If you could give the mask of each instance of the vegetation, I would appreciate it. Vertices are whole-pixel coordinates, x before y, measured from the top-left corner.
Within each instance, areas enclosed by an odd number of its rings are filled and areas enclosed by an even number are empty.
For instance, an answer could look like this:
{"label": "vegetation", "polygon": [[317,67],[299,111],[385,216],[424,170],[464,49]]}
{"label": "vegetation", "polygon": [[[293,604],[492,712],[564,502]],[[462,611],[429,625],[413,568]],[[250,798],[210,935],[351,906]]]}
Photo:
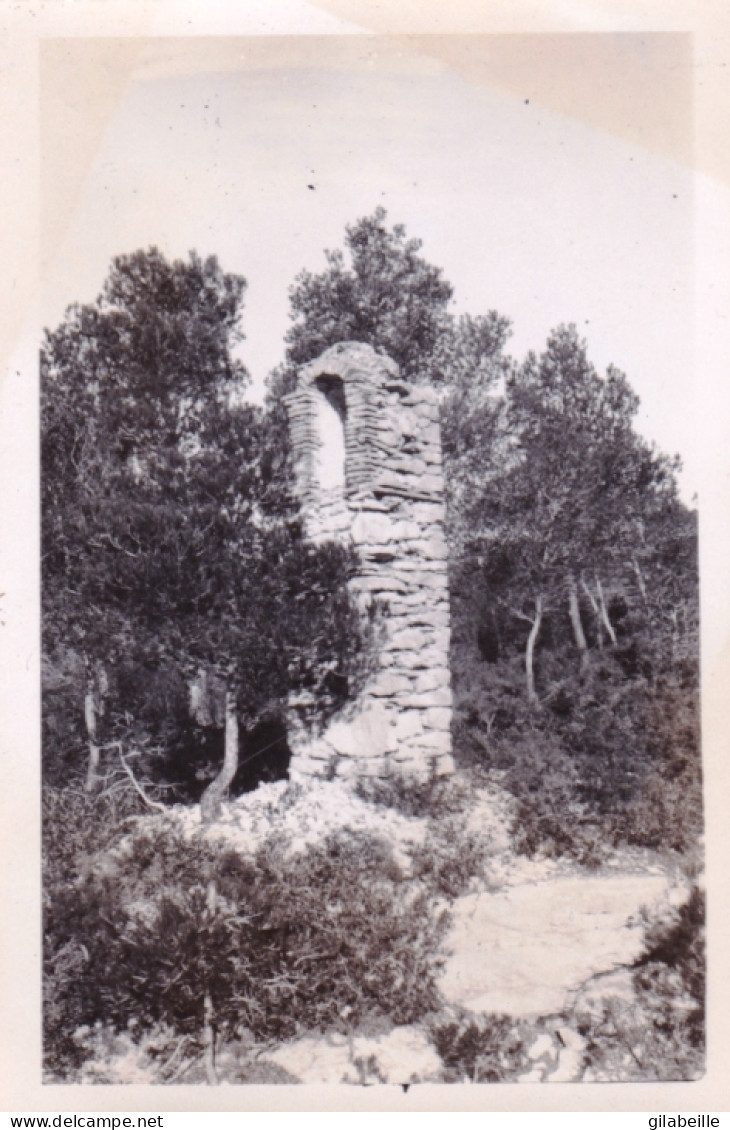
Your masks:
{"label": "vegetation", "polygon": [[[394,357],[407,381],[428,381],[439,391],[448,507],[455,754],[465,775],[488,775],[512,795],[514,849],[597,865],[615,848],[630,845],[692,855],[702,829],[698,701],[697,517],[678,498],[675,461],[654,450],[634,430],[639,403],[625,375],[612,368],[599,375],[573,326],[556,327],[541,353],[519,361],[508,355],[509,320],[495,311],[456,318],[448,310],[453,288],[404,230],[379,209],[346,228],[343,251],[327,251],[324,270],[295,278],[284,362],[271,376],[265,410],[246,402],[248,376],[238,357],[245,283],[210,258],[168,262],[154,249],[116,258],[97,302],[71,308],[41,349],[44,681],[46,1032],[49,1067],[57,1078],[70,1078],[84,1059],[131,1040],[150,1062],[184,1043],[215,1074],[214,1051],[228,1039],[277,1040],[311,1028],[348,1030],[371,1017],[407,1024],[436,1010],[442,901],[461,895],[484,869],[488,844],[460,827],[465,798],[453,784],[371,783],[367,799],[431,821],[436,831],[404,876],[385,843],[338,836],[292,859],[276,841],[250,860],[212,847],[206,840],[131,831],[136,816],[174,800],[199,801],[207,823],[217,819],[224,796],[287,773],[284,707],[291,693],[304,693],[323,720],[355,691],[367,663],[369,631],[347,593],[354,557],[337,545],[310,546],[303,537],[291,488],[282,402],[299,366],[339,340],[365,341]],[[578,1020],[596,1073],[632,1077],[693,1077],[701,1068],[704,995],[701,899],[695,894],[680,915],[655,935],[634,975],[633,1001]],[[491,1081],[516,1077],[524,1069],[527,1034],[505,1018],[462,1016],[434,1022],[431,1029],[449,1078]]]}
{"label": "vegetation", "polygon": [[493,1083],[513,1081],[517,1075],[527,1069],[525,1032],[522,1025],[509,1016],[498,1014],[471,1015],[467,1013],[457,1019],[436,1025],[433,1030],[434,1043],[445,1065],[445,1082]]}
{"label": "vegetation", "polygon": [[271,376],[270,387],[274,399],[292,388],[298,366],[319,356],[327,347],[347,340],[368,343],[397,361],[404,376],[413,380],[423,376],[425,362],[433,355],[447,323],[446,309],[453,292],[440,269],[426,262],[419,254],[421,241],[406,238],[405,227],[397,224],[389,231],[384,208],[380,207],[371,215],[346,228],[345,241],[349,267],[343,251],[326,251],[327,270],[317,275],[305,270],[298,275],[290,292],[292,324],[286,336],[287,346],[285,364]]}
{"label": "vegetation", "polygon": [[695,885],[687,901],[669,921],[651,924],[647,934],[645,952],[637,963],[633,977],[634,996],[629,1000],[609,999],[597,1014],[577,1015],[578,1029],[587,1041],[586,1064],[603,1079],[668,1081],[699,1078],[704,1072],[705,1035],[705,902],[703,893]]}
{"label": "vegetation", "polygon": [[[46,1026],[49,1067],[60,1076],[75,1068],[86,1049],[73,1034],[101,1023],[120,1033],[131,1025],[139,1037],[165,1028],[204,1047],[206,1025],[212,1026],[216,1045],[247,1032],[254,1040],[284,1039],[309,1029],[348,1031],[369,1017],[383,1016],[398,1024],[414,1022],[437,1005],[438,946],[446,924],[445,912],[436,912],[425,892],[414,892],[404,879],[386,843],[360,836],[336,836],[292,859],[273,841],[252,858],[159,830],[137,832],[118,849],[92,855],[77,882],[68,883],[67,854],[58,865],[48,852],[46,935],[47,939]],[[67,841],[68,828],[58,808],[46,820],[51,847]]]}
{"label": "vegetation", "polygon": [[292,288],[292,318],[287,365],[275,374],[270,389],[272,404],[292,379],[294,365],[341,339],[363,340],[396,356],[409,380],[427,380],[440,390],[447,498],[452,614],[451,668],[455,695],[454,745],[461,762],[498,771],[517,803],[516,845],[520,852],[570,856],[594,864],[621,843],[686,851],[696,843],[702,822],[698,687],[698,587],[696,515],[679,500],[676,483],[677,462],[652,449],[634,430],[639,403],[625,375],[613,367],[599,375],[573,326],[557,327],[540,356],[530,354],[520,365],[508,356],[509,321],[497,312],[456,318],[446,309],[451,290],[399,224],[389,230],[382,208],[347,228],[344,251],[327,252],[322,274],[303,273]]}
{"label": "vegetation", "polygon": [[[203,677],[220,688],[226,739],[225,770],[208,798],[213,810],[236,773],[239,726],[248,731],[280,712],[289,692],[305,690],[325,713],[344,700],[364,643],[361,622],[346,593],[351,557],[337,546],[312,547],[303,540],[286,478],[286,454],[263,413],[241,399],[248,377],[235,357],[244,280],[223,273],[215,260],[168,263],[154,250],[116,259],[102,294],[93,306],[71,309],[61,327],[46,336],[41,359],[42,399],[44,649],[55,679],[55,721],[60,709],[70,719],[81,698],[88,750],[87,790],[99,787],[100,747],[116,740],[152,743],[162,754],[167,779],[180,784],[187,767],[175,763],[175,753],[185,753],[186,702],[192,682]],[[47,757],[56,761],[59,742],[47,744]],[[146,770],[159,775],[159,759]]]}

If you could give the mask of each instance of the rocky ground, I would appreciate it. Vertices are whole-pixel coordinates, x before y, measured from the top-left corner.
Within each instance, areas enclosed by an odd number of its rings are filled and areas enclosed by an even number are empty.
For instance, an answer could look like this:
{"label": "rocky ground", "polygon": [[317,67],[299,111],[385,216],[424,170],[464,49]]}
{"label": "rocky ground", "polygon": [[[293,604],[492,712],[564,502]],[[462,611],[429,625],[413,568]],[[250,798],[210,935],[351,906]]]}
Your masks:
{"label": "rocky ground", "polygon": [[648,871],[604,869],[596,873],[561,875],[535,883],[527,882],[498,893],[474,893],[457,899],[452,910],[454,922],[445,944],[451,953],[440,988],[448,1001],[474,1012],[494,1012],[517,1016],[551,1015],[564,1011],[579,988],[599,974],[632,964],[641,953],[645,927],[642,910],[651,917],[682,897],[683,889],[671,887],[668,876],[657,866]]}
{"label": "rocky ground", "polygon": [[[344,828],[387,838],[406,875],[420,849],[447,843],[450,836],[477,838],[484,849],[482,866],[464,894],[449,900],[452,923],[444,944],[446,962],[440,985],[445,1005],[440,1025],[452,1023],[456,1029],[480,1033],[495,1014],[513,1019],[522,1041],[522,1068],[512,1081],[574,1081],[603,1077],[588,1067],[584,1041],[574,1020],[578,1011],[599,1011],[607,1001],[630,1001],[633,989],[630,967],[642,951],[647,922],[672,913],[687,897],[689,885],[678,870],[642,851],[618,853],[600,869],[588,871],[570,863],[515,857],[510,846],[510,803],[496,781],[476,790],[462,787],[463,811],[419,818],[363,800],[336,781],[301,786],[282,782],[264,785],[228,804],[219,823],[204,830],[198,809],[179,807],[139,822],[139,831],[167,822],[191,836],[205,836],[249,854],[274,834],[292,855]],[[446,1067],[434,1043],[434,1018],[425,1024],[388,1030],[310,1035],[277,1047],[224,1049],[219,1064],[222,1080],[320,1084],[443,1081]],[[91,1057],[85,1069],[88,1082],[98,1077],[99,1067]],[[129,1062],[130,1050],[127,1046],[118,1053]]]}
{"label": "rocky ground", "polygon": [[[630,965],[641,955],[646,922],[684,900],[688,889],[656,864],[639,871],[634,860],[619,857],[599,872],[549,875],[530,880],[524,868],[522,878],[501,891],[479,890],[456,899],[452,907],[453,923],[444,947],[449,956],[439,985],[446,1003],[445,1016],[452,1014],[463,1025],[470,1014],[477,1025],[488,1014],[508,1015],[521,1022],[527,1063],[517,1082],[568,1082],[601,1077],[587,1068],[584,1041],[575,1024],[576,1013],[597,1012],[610,1000],[630,1001],[633,993]],[[443,1065],[427,1032],[416,1026],[397,1028],[379,1036],[309,1037],[279,1047],[267,1058],[297,1080],[313,1084],[438,1081],[443,1078]]]}

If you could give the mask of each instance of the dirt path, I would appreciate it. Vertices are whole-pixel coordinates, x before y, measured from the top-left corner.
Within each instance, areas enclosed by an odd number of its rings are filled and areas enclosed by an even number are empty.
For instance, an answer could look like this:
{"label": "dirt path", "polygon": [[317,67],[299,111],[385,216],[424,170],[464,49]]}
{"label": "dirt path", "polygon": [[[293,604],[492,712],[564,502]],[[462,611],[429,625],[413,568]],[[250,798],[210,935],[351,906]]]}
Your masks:
{"label": "dirt path", "polygon": [[656,867],[644,871],[577,873],[511,887],[496,893],[471,894],[458,899],[453,908],[453,925],[445,945],[451,953],[440,987],[448,1001],[476,1012],[498,1012],[514,1016],[547,1015],[559,1012],[569,1003],[570,995],[592,976],[632,963],[642,951],[641,907],[656,909],[683,901],[683,889],[674,885],[664,869]]}
{"label": "dirt path", "polygon": [[[558,1015],[568,1010],[575,993],[592,977],[629,966],[642,951],[644,933],[642,907],[653,913],[682,902],[688,892],[665,868],[625,854],[596,874],[576,868],[547,875],[542,864],[525,863],[511,874],[512,884],[496,893],[475,893],[458,898],[452,908],[453,924],[444,946],[451,954],[439,985],[447,1001],[477,1013],[505,1013],[517,1018],[557,1017],[558,1033],[548,1025],[538,1030],[528,1055],[529,1063],[519,1081],[569,1082],[582,1077],[584,1040]],[[427,1034],[417,1026],[396,1029],[380,1037],[309,1036],[280,1047],[267,1058],[290,1077],[309,1083],[408,1082],[440,1079],[441,1065]]]}

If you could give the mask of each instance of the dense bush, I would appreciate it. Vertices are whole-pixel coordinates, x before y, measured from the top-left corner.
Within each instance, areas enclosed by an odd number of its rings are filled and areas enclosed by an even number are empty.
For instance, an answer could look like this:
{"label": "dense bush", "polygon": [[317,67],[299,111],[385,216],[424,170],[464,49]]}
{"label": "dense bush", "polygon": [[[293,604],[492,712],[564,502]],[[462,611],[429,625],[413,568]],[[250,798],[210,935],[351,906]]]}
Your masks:
{"label": "dense bush", "polygon": [[437,819],[462,813],[468,799],[468,787],[460,781],[451,777],[433,777],[426,781],[418,781],[407,777],[393,776],[386,779],[378,778],[362,778],[356,785],[357,795],[374,804],[392,808],[410,817]]}
{"label": "dense bush", "polygon": [[539,708],[529,704],[524,693],[523,659],[503,628],[500,654],[485,661],[478,648],[478,631],[468,617],[468,602],[457,602],[451,660],[455,694],[454,747],[464,763],[499,771],[502,786],[516,798],[515,845],[518,852],[569,856],[585,864],[597,864],[614,846],[629,845],[685,851],[692,850],[702,830],[701,766],[696,662],[686,659],[679,663],[646,637],[633,640],[636,663],[650,672],[650,678],[637,669],[628,675],[621,664],[620,648],[596,652],[581,669],[557,627],[546,640],[541,660],[542,696]]}
{"label": "dense bush", "polygon": [[74,1028],[82,1023],[81,1012],[68,995],[68,988],[82,977],[89,977],[88,952],[75,935],[72,918],[62,921],[59,917],[60,904],[71,901],[79,886],[86,882],[95,861],[110,849],[128,827],[128,819],[141,813],[142,805],[138,794],[131,788],[92,797],[80,790],[46,787],[43,791],[42,834],[44,953],[43,974],[43,1019],[47,1042],[49,1067],[62,1068],[77,1061],[79,1052],[72,1039]]}
{"label": "dense bush", "polygon": [[682,993],[694,1003],[690,1015],[695,1032],[697,1047],[704,1038],[704,1024],[706,985],[705,940],[706,909],[704,892],[696,885],[692,890],[688,899],[669,922],[658,922],[647,931],[645,953],[638,963],[638,976],[641,984],[646,982],[652,969],[659,963],[675,971],[680,980]]}
{"label": "dense bush", "polygon": [[81,790],[46,787],[43,791],[42,818],[42,855],[45,893],[50,900],[58,890],[75,882],[79,875],[86,875],[97,857],[112,846],[129,827],[132,818],[147,812],[137,792],[131,786],[123,790],[111,790],[97,796],[90,796]]}
{"label": "dense bush", "polygon": [[478,833],[464,832],[463,821],[456,818],[436,825],[429,835],[426,843],[414,849],[412,855],[414,876],[437,894],[450,899],[456,898],[466,893],[474,879],[484,882],[486,865],[490,854],[489,838]]}
{"label": "dense bush", "polygon": [[478,1014],[465,1013],[455,1019],[433,1026],[432,1039],[445,1065],[445,1081],[452,1082],[492,1083],[510,1081],[527,1068],[526,1042],[522,1024],[512,1017],[500,1014]]}
{"label": "dense bush", "polygon": [[633,978],[633,997],[629,1000],[614,998],[607,1000],[598,1014],[577,1016],[579,1029],[586,1040],[586,1064],[598,1078],[624,1081],[639,1080],[673,1081],[699,1078],[704,1070],[705,1032],[705,905],[703,893],[695,886],[688,900],[671,920],[654,924],[647,932],[645,952],[637,963]]}
{"label": "dense bush", "polygon": [[489,834],[464,828],[464,814],[469,808],[470,790],[468,778],[433,778],[424,782],[396,776],[388,779],[363,780],[357,787],[358,794],[371,803],[396,810],[404,815],[429,821],[426,840],[411,851],[413,877],[436,895],[453,899],[465,893],[474,879],[485,880],[487,863],[493,846]]}
{"label": "dense bush", "polygon": [[47,943],[46,1032],[49,1067],[63,1075],[82,1055],[73,1031],[101,1021],[119,1030],[133,1023],[141,1033],[163,1022],[180,1034],[201,1032],[205,996],[210,995],[217,1032],[230,1034],[245,1028],[258,1039],[289,1038],[305,1028],[350,1027],[369,1015],[388,1016],[394,1023],[410,1023],[434,1007],[439,999],[434,978],[441,964],[436,952],[447,923],[444,914],[435,914],[425,894],[408,889],[385,843],[364,836],[339,835],[293,859],[274,847],[262,849],[254,860],[164,832],[132,836],[121,853],[102,855],[76,883],[60,882],[49,893],[45,924]]}

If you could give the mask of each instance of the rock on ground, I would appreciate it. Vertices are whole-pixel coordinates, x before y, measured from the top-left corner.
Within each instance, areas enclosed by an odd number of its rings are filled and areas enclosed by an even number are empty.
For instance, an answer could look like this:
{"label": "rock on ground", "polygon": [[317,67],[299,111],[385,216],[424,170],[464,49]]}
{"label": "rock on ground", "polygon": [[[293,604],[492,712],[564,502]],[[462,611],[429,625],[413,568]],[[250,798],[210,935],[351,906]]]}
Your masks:
{"label": "rock on ground", "polygon": [[302,1083],[323,1085],[376,1083],[407,1084],[419,1082],[438,1081],[442,1078],[442,1066],[440,1058],[422,1030],[411,1026],[396,1027],[389,1034],[376,1037],[347,1036],[334,1033],[319,1037],[307,1037],[282,1045],[267,1056],[267,1060],[274,1063]]}
{"label": "rock on ground", "polygon": [[261,846],[274,837],[288,855],[293,856],[323,842],[332,834],[346,830],[381,837],[391,844],[396,861],[407,870],[413,848],[424,843],[428,825],[427,820],[408,817],[391,809],[376,806],[362,799],[340,782],[311,780],[304,783],[281,781],[260,785],[257,789],[223,804],[220,818],[208,827],[203,827],[199,806],[172,805],[164,815],[143,818],[137,822],[139,832],[153,832],[164,827],[188,837],[199,836],[245,855],[254,855]]}
{"label": "rock on ground", "polygon": [[539,1032],[527,1051],[527,1058],[531,1066],[517,1078],[516,1082],[578,1082],[582,1076],[584,1068],[584,1053],[586,1042],[578,1032],[566,1025],[552,1024]]}

